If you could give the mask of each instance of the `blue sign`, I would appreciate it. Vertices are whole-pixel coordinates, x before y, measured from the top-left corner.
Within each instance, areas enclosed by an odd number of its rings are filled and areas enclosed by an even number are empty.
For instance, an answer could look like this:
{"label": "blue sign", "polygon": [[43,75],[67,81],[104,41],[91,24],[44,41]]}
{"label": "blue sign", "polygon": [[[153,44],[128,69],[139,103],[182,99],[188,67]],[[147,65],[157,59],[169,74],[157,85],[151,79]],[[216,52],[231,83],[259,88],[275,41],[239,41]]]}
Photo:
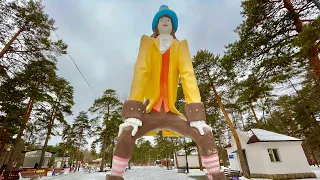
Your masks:
{"label": "blue sign", "polygon": [[232,155],[231,153],[229,156],[229,159],[233,159],[234,157],[233,153]]}

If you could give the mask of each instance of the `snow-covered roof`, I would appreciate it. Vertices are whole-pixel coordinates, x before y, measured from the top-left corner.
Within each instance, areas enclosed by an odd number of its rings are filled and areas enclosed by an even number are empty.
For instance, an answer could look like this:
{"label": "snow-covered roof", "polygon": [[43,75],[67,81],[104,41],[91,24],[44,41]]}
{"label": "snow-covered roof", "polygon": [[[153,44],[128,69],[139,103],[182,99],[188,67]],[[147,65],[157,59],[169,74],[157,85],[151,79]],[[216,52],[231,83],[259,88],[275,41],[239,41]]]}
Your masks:
{"label": "snow-covered roof", "polygon": [[267,142],[284,141],[303,141],[300,139],[296,138],[281,134],[265,130],[261,129],[251,129],[251,130],[247,132],[247,133],[250,138],[248,142],[248,144],[258,142]]}

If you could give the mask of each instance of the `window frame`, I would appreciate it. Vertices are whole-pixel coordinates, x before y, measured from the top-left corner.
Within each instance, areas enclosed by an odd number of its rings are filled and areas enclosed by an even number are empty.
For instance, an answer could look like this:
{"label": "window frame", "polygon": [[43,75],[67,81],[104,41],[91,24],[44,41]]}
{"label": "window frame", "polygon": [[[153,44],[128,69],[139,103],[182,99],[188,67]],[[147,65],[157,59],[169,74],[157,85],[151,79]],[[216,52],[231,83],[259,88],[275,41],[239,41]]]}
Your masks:
{"label": "window frame", "polygon": [[277,148],[267,148],[267,152],[269,157],[270,162],[273,163],[281,163],[282,161],[280,156],[279,149]]}

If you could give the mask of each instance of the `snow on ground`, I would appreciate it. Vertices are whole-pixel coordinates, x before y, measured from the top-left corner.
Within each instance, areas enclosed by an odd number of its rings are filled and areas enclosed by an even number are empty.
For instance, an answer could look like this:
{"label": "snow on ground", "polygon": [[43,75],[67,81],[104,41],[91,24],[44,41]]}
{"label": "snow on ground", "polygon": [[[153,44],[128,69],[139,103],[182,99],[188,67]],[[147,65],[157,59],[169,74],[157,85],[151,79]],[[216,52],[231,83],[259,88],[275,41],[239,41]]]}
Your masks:
{"label": "snow on ground", "polygon": [[[188,176],[201,176],[205,175],[206,172],[200,172],[200,170],[190,170],[188,174],[181,173],[177,173],[177,169],[167,170],[166,169],[166,168],[156,166],[144,167],[140,167],[136,166],[129,170],[125,173],[124,178],[126,180],[194,180],[196,179]],[[89,172],[80,171],[80,172],[71,173],[67,172],[63,175],[52,177],[53,176],[45,177],[44,177],[40,179],[49,180],[53,179],[56,180],[103,180],[107,179],[105,178],[107,173],[103,172],[93,172],[89,173]],[[200,180],[205,179],[204,177]]]}
{"label": "snow on ground", "polygon": [[[144,167],[134,166],[131,170],[127,170],[124,176],[124,180],[204,180],[206,179],[204,175],[206,174],[206,170],[202,171],[198,169],[190,169],[189,174],[181,173],[177,173],[177,169],[167,170],[163,167],[154,166]],[[90,172],[92,173],[82,171],[78,172],[72,173],[67,172],[63,175],[53,177],[51,176],[40,178],[46,180],[78,180],[105,180],[106,174],[108,173],[102,172]],[[315,167],[311,167],[312,171],[317,175],[317,179],[318,180],[320,179],[320,168]],[[241,176],[240,180],[248,180]],[[316,179],[306,179],[309,180],[316,180]],[[260,180],[258,179],[250,179],[253,180]]]}
{"label": "snow on ground", "polygon": [[[311,170],[316,174],[317,178],[309,178],[305,180],[319,180],[320,178],[320,168],[312,166],[311,165]],[[246,180],[248,179],[244,177],[240,177],[240,180]],[[251,179],[249,180],[263,180],[261,179],[255,178],[253,178]],[[264,180],[268,180],[270,179],[262,179]]]}

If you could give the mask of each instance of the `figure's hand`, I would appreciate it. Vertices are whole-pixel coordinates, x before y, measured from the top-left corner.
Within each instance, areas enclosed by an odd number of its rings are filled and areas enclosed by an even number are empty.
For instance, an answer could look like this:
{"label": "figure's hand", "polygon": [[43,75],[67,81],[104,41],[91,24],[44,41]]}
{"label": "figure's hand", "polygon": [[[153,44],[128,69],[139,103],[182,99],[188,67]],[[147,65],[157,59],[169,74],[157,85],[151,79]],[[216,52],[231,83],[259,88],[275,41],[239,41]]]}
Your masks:
{"label": "figure's hand", "polygon": [[136,136],[135,135],[138,130],[138,127],[141,126],[142,126],[142,121],[136,118],[128,118],[123,122],[125,123],[123,123],[119,126],[119,130],[118,137],[120,136],[124,128],[125,129],[127,127],[132,126],[133,128],[132,132],[132,136]]}
{"label": "figure's hand", "polygon": [[198,130],[200,134],[200,135],[204,135],[204,128],[206,128],[210,130],[210,132],[212,132],[212,128],[208,125],[207,125],[205,121],[201,120],[199,121],[194,121],[190,122],[190,126],[195,128],[198,129]]}

